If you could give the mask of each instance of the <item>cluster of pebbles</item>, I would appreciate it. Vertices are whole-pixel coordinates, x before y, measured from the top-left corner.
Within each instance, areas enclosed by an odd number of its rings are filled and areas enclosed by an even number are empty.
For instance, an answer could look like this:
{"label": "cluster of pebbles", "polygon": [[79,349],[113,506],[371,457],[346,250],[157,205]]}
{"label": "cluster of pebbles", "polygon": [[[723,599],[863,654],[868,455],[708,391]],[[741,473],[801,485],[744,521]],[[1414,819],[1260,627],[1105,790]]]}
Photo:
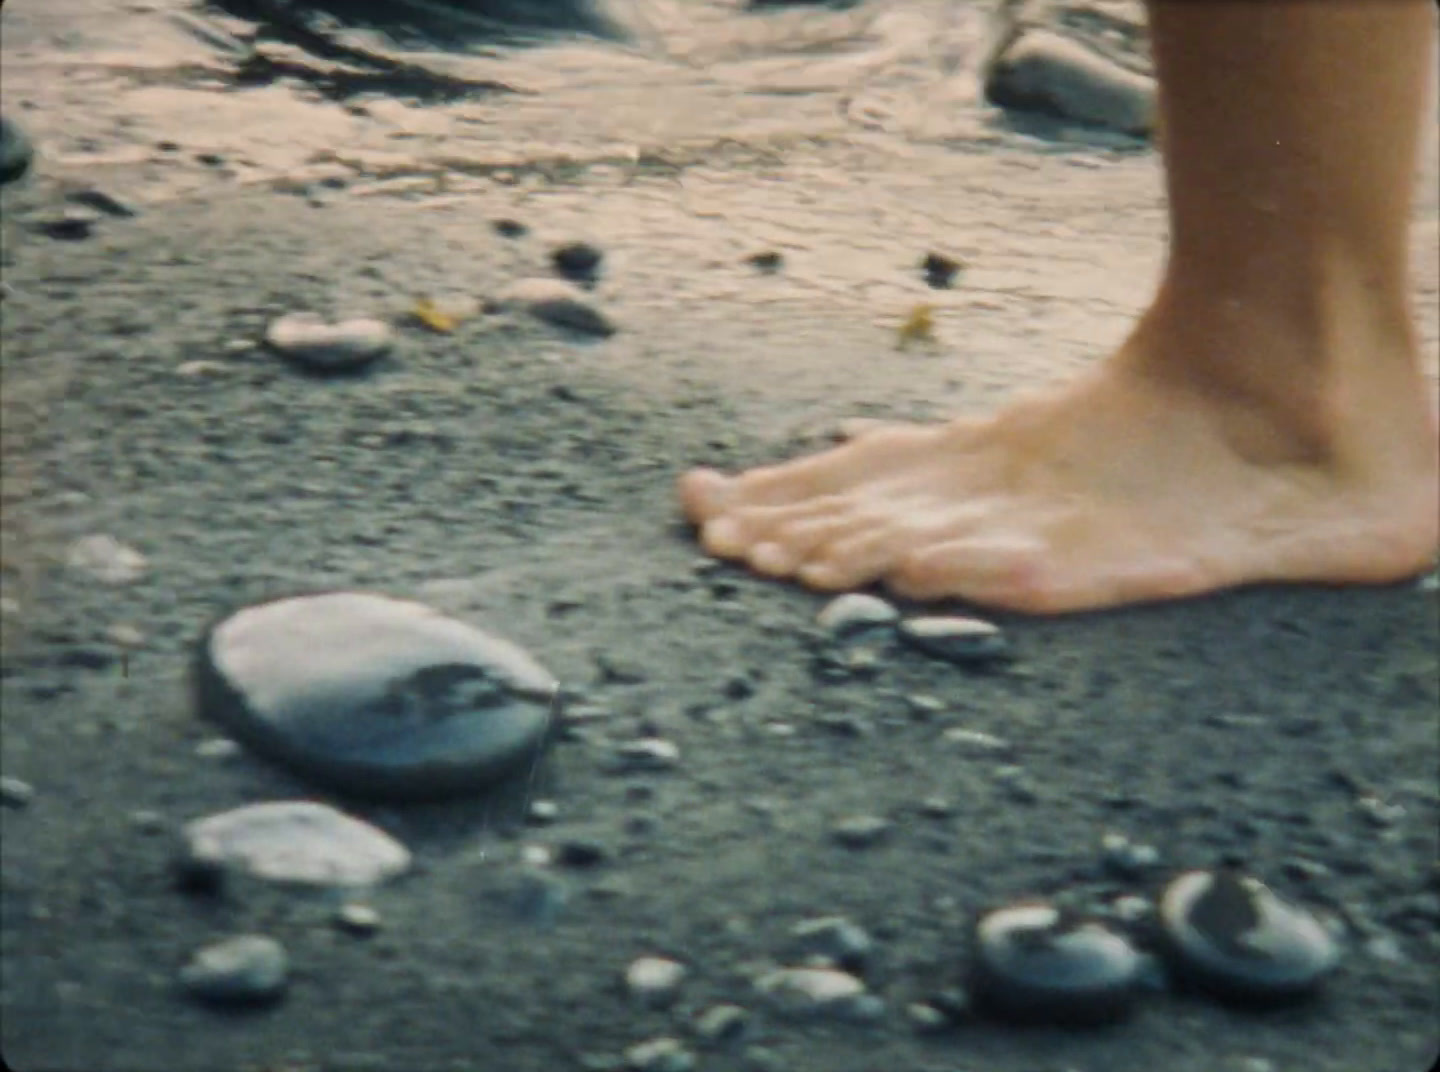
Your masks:
{"label": "cluster of pebbles", "polygon": [[[197,644],[193,678],[199,712],[256,753],[307,781],[364,798],[405,800],[479,792],[535,762],[558,728],[555,678],[519,647],[419,603],[363,592],[321,592],[248,605],[210,625]],[[908,1004],[903,1015],[916,1031],[941,1030],[979,1014],[1015,1021],[1089,1025],[1122,1019],[1158,978],[1229,1001],[1253,1005],[1298,999],[1312,993],[1339,960],[1340,946],[1332,930],[1255,879],[1229,871],[1193,870],[1175,876],[1152,901],[1132,895],[1123,910],[1094,915],[1043,901],[1022,901],[983,912],[973,924],[967,983]],[[174,872],[183,890],[213,895],[238,871],[271,882],[340,890],[334,925],[354,935],[370,934],[382,924],[364,893],[408,870],[410,852],[389,834],[325,804],[282,800],[251,805],[187,824]],[[796,923],[780,960],[753,971],[751,994],[689,1015],[688,1032],[703,1047],[725,1046],[745,1037],[757,1012],[782,1020],[880,1021],[891,1014],[885,998],[866,979],[876,940],[844,916],[821,916]],[[885,635],[932,657],[976,669],[1014,657],[1003,629],[991,623],[967,617],[907,617],[880,598],[853,593],[833,600],[817,615],[820,632],[836,646]],[[280,999],[289,981],[286,951],[270,937],[248,933],[200,949],[179,974],[183,989],[201,1002],[262,1006]],[[525,918],[542,923],[562,907],[565,895],[549,868],[586,869],[606,859],[606,846],[574,837],[553,847],[527,845],[520,852],[518,897]],[[673,1006],[691,970],[668,956],[646,955],[623,970],[622,988],[649,1009]],[[593,1065],[655,1072],[690,1069],[697,1057],[679,1036],[659,1036]],[[1100,845],[1102,863],[1112,873],[1138,880],[1155,874],[1161,861],[1155,849],[1112,833]],[[611,757],[617,770],[651,772],[672,769],[682,759],[674,742],[650,736],[623,743]],[[890,823],[878,816],[852,816],[831,828],[837,843],[858,850],[886,836]],[[556,802],[536,800],[526,816],[537,827],[556,821]]]}

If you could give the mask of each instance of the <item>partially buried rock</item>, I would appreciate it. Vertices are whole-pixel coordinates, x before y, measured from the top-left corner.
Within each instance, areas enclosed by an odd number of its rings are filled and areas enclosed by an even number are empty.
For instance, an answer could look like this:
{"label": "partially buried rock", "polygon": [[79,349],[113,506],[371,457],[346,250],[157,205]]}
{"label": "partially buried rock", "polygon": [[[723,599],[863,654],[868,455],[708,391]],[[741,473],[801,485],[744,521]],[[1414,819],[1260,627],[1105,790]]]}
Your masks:
{"label": "partially buried rock", "polygon": [[602,251],[592,244],[581,241],[572,241],[556,247],[551,253],[551,260],[557,271],[565,278],[584,283],[592,282],[604,257]]}
{"label": "partially buried rock", "polygon": [[861,980],[846,972],[830,968],[784,968],[770,972],[757,980],[756,987],[778,1014],[793,1018],[831,1017],[839,1019],[865,1019],[868,1013],[867,989]]}
{"label": "partially buried rock", "polygon": [[848,848],[857,849],[867,848],[878,843],[887,837],[892,827],[890,820],[874,815],[862,814],[843,818],[835,822],[831,828],[832,837],[838,842]]}
{"label": "partially buried rock", "polygon": [[1127,939],[1096,922],[1072,918],[1047,903],[1010,905],[982,916],[975,927],[973,992],[977,1001],[1001,1017],[1026,1022],[1084,1025],[1112,1021],[1130,1012],[1144,961]]}
{"label": "partially buried rock", "polygon": [[960,665],[977,667],[1011,659],[1012,653],[1008,640],[1000,628],[991,623],[969,617],[917,617],[900,622],[897,632],[903,641],[920,651]]}
{"label": "partially buried rock", "polygon": [[502,305],[521,308],[543,321],[584,334],[607,337],[617,330],[611,320],[591,302],[585,294],[572,284],[559,279],[531,278],[515,282],[501,292],[498,298]]}
{"label": "partially buried rock", "polygon": [[1226,871],[1189,871],[1173,880],[1161,896],[1157,914],[1163,950],[1176,977],[1221,998],[1241,1003],[1270,1003],[1296,999],[1311,993],[1340,960],[1338,943],[1311,913],[1280,898],[1256,879]]}
{"label": "partially buried rock", "polygon": [[817,623],[832,636],[842,637],[890,626],[898,620],[899,612],[888,602],[878,597],[861,593],[848,593],[837,597],[825,605],[817,616]]}
{"label": "partially buried rock", "polygon": [[69,241],[79,241],[90,237],[102,216],[93,209],[80,205],[67,205],[58,213],[39,220],[35,225],[38,231],[53,239]]}
{"label": "partially buried rock", "polygon": [[477,792],[534,763],[548,740],[556,680],[520,647],[419,603],[363,592],[333,592],[284,598],[249,606],[210,626],[198,645],[192,678],[200,712],[258,754],[318,784],[358,796],[421,799]]}
{"label": "partially buried rock", "polygon": [[187,992],[202,1001],[226,1005],[255,1005],[272,1003],[282,997],[288,978],[288,959],[282,945],[267,936],[245,935],[226,940],[201,949],[180,972],[180,983]]}
{"label": "partially buried rock", "polygon": [[192,822],[184,828],[185,853],[182,861],[199,870],[208,864],[240,868],[265,880],[320,886],[369,886],[404,872],[410,865],[410,854],[404,846],[379,829],[321,803],[304,801],[253,804]]}
{"label": "partially buried rock", "polygon": [[265,340],[270,347],[287,359],[309,371],[326,374],[351,373],[360,371],[388,353],[392,347],[393,333],[387,322],[371,318],[357,318],[331,323],[311,313],[296,313],[279,318],[267,328]]}
{"label": "partially buried rock", "polygon": [[1048,31],[1034,30],[1020,34],[991,61],[983,79],[986,100],[1001,107],[1036,112],[1140,136],[1151,132],[1155,113],[1155,84],[1152,78],[1129,70],[1076,41]]}

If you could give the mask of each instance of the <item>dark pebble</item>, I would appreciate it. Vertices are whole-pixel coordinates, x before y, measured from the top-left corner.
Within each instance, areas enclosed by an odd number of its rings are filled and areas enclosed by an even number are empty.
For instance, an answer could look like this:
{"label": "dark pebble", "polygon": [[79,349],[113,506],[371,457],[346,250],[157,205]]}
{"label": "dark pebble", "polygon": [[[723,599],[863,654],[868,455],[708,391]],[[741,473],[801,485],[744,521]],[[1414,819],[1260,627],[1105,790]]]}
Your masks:
{"label": "dark pebble", "polygon": [[491,222],[494,229],[501,237],[512,238],[522,237],[528,233],[528,227],[519,221],[511,219],[497,219]]}
{"label": "dark pebble", "polygon": [[57,215],[38,221],[35,227],[39,232],[53,239],[67,241],[78,241],[90,238],[101,217],[91,209],[78,206],[68,206]]}
{"label": "dark pebble", "polygon": [[602,863],[608,858],[609,852],[605,845],[593,839],[579,838],[564,841],[556,847],[555,861],[562,866],[580,868],[592,867]]}
{"label": "dark pebble", "polygon": [[553,250],[551,254],[551,261],[560,275],[577,282],[588,282],[593,280],[598,271],[603,258],[602,251],[589,243],[576,241],[564,244]]}
{"label": "dark pebble", "polygon": [[1340,949],[1335,940],[1311,913],[1280,898],[1257,880],[1227,870],[1186,872],[1170,882],[1160,899],[1157,916],[1163,950],[1176,978],[1221,998],[1239,1003],[1267,1003],[1295,999],[1309,994],[1339,961]]}
{"label": "dark pebble", "polygon": [[200,640],[194,661],[193,682],[199,712],[258,754],[318,784],[362,797],[433,798],[480,791],[536,762],[549,734],[555,679],[520,647],[419,603],[362,592],[332,592],[250,605],[212,625]]}
{"label": "dark pebble", "polygon": [[963,265],[958,260],[937,252],[932,251],[927,253],[921,264],[928,285],[935,289],[947,289],[952,286],[954,278]]}
{"label": "dark pebble", "polygon": [[7,185],[20,179],[27,173],[33,163],[34,151],[31,141],[21,128],[7,117],[0,116],[0,185]]}
{"label": "dark pebble", "polygon": [[116,218],[132,218],[138,215],[138,211],[127,203],[101,190],[93,188],[85,188],[70,192],[66,197],[70,202]]}
{"label": "dark pebble", "polygon": [[1081,1026],[1111,1022],[1127,1015],[1133,1004],[1143,963],[1140,955],[1127,939],[1099,923],[1070,916],[1044,902],[1008,906],[981,916],[975,927],[972,993],[978,1004],[1004,1019]]}
{"label": "dark pebble", "polygon": [[746,262],[763,274],[773,274],[779,271],[783,266],[783,255],[777,251],[767,250],[750,255],[746,258]]}

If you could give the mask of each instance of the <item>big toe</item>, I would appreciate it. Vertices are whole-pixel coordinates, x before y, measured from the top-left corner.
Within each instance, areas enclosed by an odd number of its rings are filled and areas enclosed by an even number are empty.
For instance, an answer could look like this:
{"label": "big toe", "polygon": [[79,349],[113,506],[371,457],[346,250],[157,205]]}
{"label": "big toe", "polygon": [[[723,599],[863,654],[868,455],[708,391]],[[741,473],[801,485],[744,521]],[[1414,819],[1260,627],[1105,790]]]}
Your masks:
{"label": "big toe", "polygon": [[683,512],[690,522],[699,524],[717,516],[724,511],[730,500],[734,479],[710,468],[696,468],[682,475],[677,482],[677,490]]}

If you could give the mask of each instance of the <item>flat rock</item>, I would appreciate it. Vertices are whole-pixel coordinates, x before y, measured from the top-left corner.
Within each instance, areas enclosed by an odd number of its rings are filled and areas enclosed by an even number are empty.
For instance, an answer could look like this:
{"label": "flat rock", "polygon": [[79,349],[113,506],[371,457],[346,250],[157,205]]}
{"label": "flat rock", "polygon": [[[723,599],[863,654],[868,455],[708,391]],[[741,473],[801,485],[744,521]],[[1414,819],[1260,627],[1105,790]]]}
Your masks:
{"label": "flat rock", "polygon": [[782,968],[765,974],[756,981],[756,987],[777,1013],[793,1018],[822,1017],[850,1018],[857,1012],[864,1012],[862,999],[868,994],[864,982],[849,973],[831,968]]}
{"label": "flat rock", "polygon": [[1244,1004],[1276,1003],[1308,996],[1340,960],[1340,949],[1334,938],[1311,913],[1280,898],[1255,878],[1224,871],[1190,871],[1173,879],[1160,897],[1157,916],[1163,951],[1176,977],[1218,997]]}
{"label": "flat rock", "polygon": [[1153,78],[1124,68],[1107,57],[1072,39],[1046,30],[1032,29],[1021,34],[994,58],[984,76],[985,99],[1000,107],[1036,112],[1137,136],[1149,134],[1154,124],[1156,87]]}
{"label": "flat rock", "polygon": [[199,712],[256,753],[317,784],[358,796],[421,799],[480,791],[537,760],[549,734],[556,679],[519,646],[418,603],[362,592],[334,592],[280,599],[246,607],[208,628],[198,646],[192,675]]}
{"label": "flat rock", "polygon": [[323,373],[346,373],[360,371],[389,352],[393,342],[393,331],[388,323],[374,318],[355,318],[331,323],[312,313],[295,313],[281,317],[270,324],[265,335],[265,342],[279,354],[309,371]]}
{"label": "flat rock", "polygon": [[922,652],[963,666],[980,666],[1009,659],[1012,653],[1007,638],[999,627],[980,619],[954,616],[911,617],[897,625],[898,634],[905,643]]}
{"label": "flat rock", "polygon": [[208,862],[238,867],[260,878],[273,881],[326,886],[372,885],[404,872],[410,865],[410,853],[403,845],[375,827],[321,803],[306,801],[254,804],[191,822],[183,830],[188,859],[198,864]]}
{"label": "flat rock", "polygon": [[832,600],[823,607],[815,619],[822,629],[834,636],[844,636],[877,628],[889,627],[899,619],[899,613],[893,605],[878,597],[860,593],[847,593]]}
{"label": "flat rock", "polygon": [[67,549],[66,563],[69,568],[86,574],[103,583],[118,586],[132,583],[144,576],[149,565],[143,554],[108,534],[94,534],[76,539]]}
{"label": "flat rock", "polygon": [[571,283],[558,279],[537,277],[519,280],[502,290],[498,296],[501,305],[520,308],[543,321],[585,334],[608,337],[618,330],[608,316],[601,311],[583,291]]}
{"label": "flat rock", "polygon": [[271,938],[254,935],[244,935],[219,942],[200,949],[180,973],[180,982],[186,992],[205,1002],[230,1005],[262,1004],[277,1000],[283,994],[288,978],[288,958],[282,946]]}

